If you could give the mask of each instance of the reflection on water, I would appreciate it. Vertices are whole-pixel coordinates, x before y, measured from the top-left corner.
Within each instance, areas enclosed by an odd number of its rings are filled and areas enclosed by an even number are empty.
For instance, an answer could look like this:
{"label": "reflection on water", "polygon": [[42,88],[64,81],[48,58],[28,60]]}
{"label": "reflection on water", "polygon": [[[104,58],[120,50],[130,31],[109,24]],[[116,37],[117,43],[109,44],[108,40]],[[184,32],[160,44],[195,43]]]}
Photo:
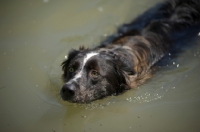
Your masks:
{"label": "reflection on water", "polygon": [[131,20],[138,14],[142,12],[160,0],[154,0],[150,1],[146,0],[129,0],[125,1],[115,0],[111,1],[101,0],[96,1],[88,0],[84,0],[76,2],[68,1],[55,1],[51,0],[29,1],[0,1],[0,58],[1,62],[0,67],[0,103],[1,107],[0,112],[0,131],[5,132],[37,132],[82,132],[87,131],[91,132],[114,131],[119,132],[123,131],[127,132],[138,131],[142,132],[169,131],[194,132],[199,131],[200,112],[200,84],[199,80],[200,76],[200,40],[197,41],[195,46],[185,50],[176,58],[171,59],[166,66],[160,67],[152,79],[148,81],[138,89],[128,91],[121,95],[117,96],[111,96],[102,100],[98,100],[90,104],[85,105],[73,104],[67,102],[63,102],[59,96],[59,90],[62,84],[61,77],[62,72],[60,66],[61,62],[65,59],[68,51],[72,48],[77,48],[81,45],[92,47],[97,44],[108,35],[114,33],[117,26],[123,23]]}

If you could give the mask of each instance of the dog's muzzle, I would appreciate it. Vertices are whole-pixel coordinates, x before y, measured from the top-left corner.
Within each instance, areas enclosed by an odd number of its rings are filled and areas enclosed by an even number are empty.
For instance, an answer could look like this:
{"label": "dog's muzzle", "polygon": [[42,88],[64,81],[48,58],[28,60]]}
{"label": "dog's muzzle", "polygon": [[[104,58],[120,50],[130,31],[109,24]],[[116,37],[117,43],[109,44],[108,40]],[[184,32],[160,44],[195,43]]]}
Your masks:
{"label": "dog's muzzle", "polygon": [[67,100],[70,101],[73,97],[75,94],[76,86],[75,82],[69,82],[65,84],[64,84],[60,92],[60,94],[63,100]]}

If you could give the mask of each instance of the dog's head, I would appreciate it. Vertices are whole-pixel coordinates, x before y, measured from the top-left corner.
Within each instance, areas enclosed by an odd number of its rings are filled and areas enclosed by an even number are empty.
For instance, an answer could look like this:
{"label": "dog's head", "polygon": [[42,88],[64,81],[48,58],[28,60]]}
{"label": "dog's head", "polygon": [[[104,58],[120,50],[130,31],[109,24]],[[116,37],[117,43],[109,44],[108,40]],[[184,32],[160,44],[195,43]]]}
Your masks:
{"label": "dog's head", "polygon": [[70,102],[77,103],[88,103],[94,100],[96,100],[104,97],[109,95],[116,94],[120,93],[126,89],[128,89],[128,86],[126,84],[126,76],[123,71],[119,68],[118,62],[114,61],[113,60],[107,53],[103,52],[95,51],[91,51],[87,49],[81,48],[79,49],[81,50],[73,50],[69,53],[68,57],[69,58],[62,63],[62,67],[64,72],[63,76],[64,84],[60,92],[62,99]]}

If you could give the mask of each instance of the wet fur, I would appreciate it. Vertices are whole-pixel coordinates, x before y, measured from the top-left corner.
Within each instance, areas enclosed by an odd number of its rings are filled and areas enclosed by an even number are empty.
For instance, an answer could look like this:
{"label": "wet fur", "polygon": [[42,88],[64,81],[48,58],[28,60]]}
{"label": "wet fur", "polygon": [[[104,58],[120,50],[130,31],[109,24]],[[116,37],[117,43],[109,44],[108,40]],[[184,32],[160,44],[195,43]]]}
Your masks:
{"label": "wet fur", "polygon": [[[170,49],[174,44],[175,34],[182,32],[194,26],[199,25],[200,17],[200,0],[172,0],[160,4],[149,10],[139,17],[134,21],[129,24],[124,25],[119,29],[118,33],[112,36],[108,37],[108,39],[104,41],[100,45],[93,49],[86,49],[82,47],[78,50],[72,50],[68,55],[68,59],[62,63],[62,67],[64,72],[63,79],[65,83],[61,91],[61,96],[63,100],[67,100],[71,102],[80,103],[87,103],[113,94],[117,95],[128,89],[135,88],[143,83],[152,76],[152,71],[153,67]],[[75,82],[71,80],[75,75],[80,68],[74,68],[77,70],[74,74],[69,76],[69,72],[68,70],[70,65],[75,62],[80,64],[76,65],[81,65],[85,55],[92,52],[96,52],[99,55],[92,58],[86,66],[84,73],[88,75],[85,75]],[[88,76],[90,74],[90,70],[97,70],[100,74],[99,80],[94,81]],[[75,61],[79,60],[79,62]]]}

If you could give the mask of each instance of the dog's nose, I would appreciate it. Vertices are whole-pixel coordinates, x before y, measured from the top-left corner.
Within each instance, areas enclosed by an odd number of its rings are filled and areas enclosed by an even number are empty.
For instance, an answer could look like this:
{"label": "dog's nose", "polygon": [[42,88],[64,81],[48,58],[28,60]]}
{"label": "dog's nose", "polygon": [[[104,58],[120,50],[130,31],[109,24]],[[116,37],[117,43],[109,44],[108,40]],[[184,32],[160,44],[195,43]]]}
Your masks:
{"label": "dog's nose", "polygon": [[71,84],[67,84],[63,85],[63,86],[60,92],[61,92],[61,95],[64,100],[68,100],[74,96],[76,88],[74,84],[70,83]]}

